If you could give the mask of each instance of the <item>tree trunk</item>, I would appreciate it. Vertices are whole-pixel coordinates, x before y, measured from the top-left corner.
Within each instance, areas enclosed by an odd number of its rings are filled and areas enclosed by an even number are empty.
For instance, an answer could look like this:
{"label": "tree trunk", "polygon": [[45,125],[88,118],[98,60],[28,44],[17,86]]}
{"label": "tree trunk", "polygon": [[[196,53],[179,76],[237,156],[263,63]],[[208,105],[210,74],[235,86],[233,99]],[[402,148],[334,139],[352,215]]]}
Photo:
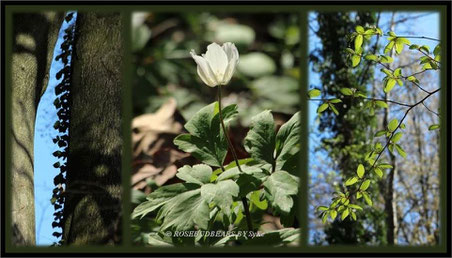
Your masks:
{"label": "tree trunk", "polygon": [[11,183],[12,207],[12,230],[13,234],[12,245],[35,245],[35,219],[34,196],[34,168],[33,143],[36,112],[39,101],[48,83],[49,71],[58,34],[63,18],[64,13],[47,12],[45,13],[19,13],[13,14],[13,47],[11,73],[12,79],[12,104],[11,108],[12,126],[11,134],[12,138],[11,152],[12,162],[12,179]]}
{"label": "tree trunk", "polygon": [[[388,151],[388,153],[390,160],[390,164],[394,167],[388,171],[387,182],[385,194],[385,201],[386,223],[387,230],[386,233],[386,240],[388,245],[392,245],[397,244],[397,234],[396,236],[397,228],[397,212],[395,200],[396,200],[396,193],[394,187],[394,180],[397,176],[397,167],[396,158],[394,154]],[[386,129],[389,123],[389,119],[390,109],[391,105],[388,104],[388,108],[385,109],[383,125]],[[395,22],[394,24],[395,11],[393,13],[391,19],[391,31],[394,31]],[[388,100],[390,98],[389,93],[385,93],[385,100]],[[390,56],[392,56],[394,52],[390,51]],[[388,65],[391,67],[391,64]]]}
{"label": "tree trunk", "polygon": [[112,244],[120,242],[121,218],[121,151],[122,147],[121,128],[121,63],[122,59],[121,18],[119,14],[105,13],[79,13],[77,18],[76,39],[72,63],[73,67],[71,93],[72,97],[70,126],[69,131],[69,145],[66,196],[64,212],[63,243],[68,244],[78,245],[91,244]]}

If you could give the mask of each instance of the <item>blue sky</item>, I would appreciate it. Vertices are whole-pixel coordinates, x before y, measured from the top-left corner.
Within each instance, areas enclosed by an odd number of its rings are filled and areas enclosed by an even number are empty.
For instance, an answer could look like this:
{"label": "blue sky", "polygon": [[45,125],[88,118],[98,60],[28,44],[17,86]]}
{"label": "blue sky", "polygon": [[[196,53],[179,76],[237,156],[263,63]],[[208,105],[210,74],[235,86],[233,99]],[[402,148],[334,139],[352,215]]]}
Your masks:
{"label": "blue sky", "polygon": [[[423,16],[413,23],[399,23],[394,30],[398,35],[409,35],[409,32],[412,31],[411,35],[432,37],[438,39],[440,38],[439,31],[440,31],[439,22],[439,13],[424,13],[414,12],[410,13],[404,12],[398,12],[395,17],[396,21],[401,15],[405,16],[409,14],[410,16],[414,17],[422,15]],[[321,102],[319,101],[309,101],[309,127],[311,132],[316,132],[309,135],[309,154],[310,186],[313,186],[312,181],[314,180],[322,181],[322,174],[317,173],[316,167],[320,159],[329,160],[327,153],[319,151],[315,152],[315,148],[318,147],[321,139],[325,134],[318,134],[316,119],[317,115],[316,111]],[[319,74],[312,71],[312,66],[310,63],[309,70],[308,86],[320,86]],[[309,34],[309,53],[316,47],[321,47],[320,41],[310,29]],[[386,34],[388,31],[387,26],[383,26],[390,21],[392,12],[385,12],[381,14],[380,26]],[[411,44],[428,45],[432,51],[438,42],[421,39],[414,39],[410,38]],[[314,230],[315,226],[310,219],[309,228],[310,226],[309,238],[312,242],[314,232],[322,234],[320,229]],[[308,20],[315,21],[310,24],[314,29],[318,26],[315,20],[315,13],[310,13]],[[309,210],[310,217],[314,212],[314,207],[310,205]],[[376,76],[378,76],[379,71],[376,71]]]}
{"label": "blue sky", "polygon": [[[52,227],[54,208],[50,201],[52,197],[52,190],[54,189],[53,178],[59,173],[59,169],[55,169],[53,165],[58,159],[51,154],[55,151],[59,150],[58,146],[51,141],[58,133],[52,126],[57,120],[57,110],[53,104],[56,97],[55,92],[55,87],[62,80],[56,80],[56,73],[63,68],[63,65],[61,61],[53,61],[50,70],[50,80],[45,92],[42,97],[37,110],[35,127],[34,150],[34,180],[36,228],[36,245],[50,245],[59,240],[51,234],[55,231]],[[54,52],[53,59],[61,53],[60,46],[63,40],[64,31],[69,24],[65,21],[60,29],[58,38]],[[76,15],[71,21],[72,22],[76,20]]]}

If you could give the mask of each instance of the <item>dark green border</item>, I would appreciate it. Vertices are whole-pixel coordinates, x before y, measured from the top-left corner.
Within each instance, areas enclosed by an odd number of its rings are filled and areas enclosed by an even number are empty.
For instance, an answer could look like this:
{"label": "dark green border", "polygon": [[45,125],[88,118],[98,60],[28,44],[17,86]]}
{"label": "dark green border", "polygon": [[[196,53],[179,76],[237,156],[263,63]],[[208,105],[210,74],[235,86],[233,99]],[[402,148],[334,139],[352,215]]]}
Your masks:
{"label": "dark green border", "polygon": [[[114,5],[110,6],[102,5],[30,5],[26,6],[4,3],[5,17],[5,60],[11,60],[12,42],[8,36],[12,35],[11,12],[33,12],[51,10],[56,11],[79,10],[77,11],[120,12],[123,16],[124,49],[123,100],[122,104],[123,116],[122,128],[123,140],[122,175],[123,185],[123,246],[93,246],[53,248],[45,247],[13,247],[8,236],[5,240],[5,251],[11,253],[107,253],[119,255],[123,253],[149,254],[154,253],[185,253],[190,252],[207,253],[252,253],[257,252],[269,255],[273,253],[322,253],[326,254],[349,253],[409,253],[413,254],[446,253],[448,240],[446,231],[448,227],[445,207],[447,203],[446,184],[441,184],[441,243],[437,246],[405,247],[334,246],[307,246],[308,227],[307,216],[301,216],[302,240],[300,247],[287,248],[265,247],[204,248],[200,247],[152,248],[132,246],[130,236],[130,218],[126,215],[130,208],[130,190],[131,134],[130,126],[131,116],[131,66],[126,64],[131,62],[130,47],[130,11],[178,12],[191,12],[195,11],[251,13],[258,12],[300,12],[301,35],[304,40],[302,44],[300,68],[301,67],[301,101],[300,105],[303,125],[302,133],[308,135],[308,105],[305,97],[308,88],[307,35],[307,20],[307,12],[312,11],[354,11],[361,10],[384,11],[439,11],[441,15],[441,38],[443,46],[447,46],[448,32],[446,27],[447,21],[446,1],[441,5],[417,5],[413,6],[401,5],[365,5],[357,7],[356,4],[323,6],[315,5],[232,5],[176,5]],[[443,65],[441,76],[441,84],[443,88],[441,95],[441,142],[447,143],[447,99],[448,91],[446,74],[448,67]],[[301,214],[307,214],[308,200],[308,151],[306,151],[300,161],[306,164],[301,166]],[[441,166],[441,182],[448,182],[447,171],[447,145],[442,144],[440,160]],[[11,105],[9,84],[11,86],[11,63],[6,61],[5,69],[6,83],[5,95],[6,107]],[[6,126],[5,139],[6,146],[11,146],[10,131],[11,118],[10,109],[6,108],[5,117]],[[10,153],[5,152],[6,171],[11,167]],[[5,203],[6,212],[10,210],[10,202],[6,198]],[[11,222],[10,214],[6,213],[6,226]],[[6,236],[11,235],[10,227],[5,227]],[[302,147],[308,149],[308,141],[302,141]],[[5,177],[6,182],[10,182],[11,176],[7,172]],[[446,48],[442,47],[442,55],[447,57]],[[9,192],[11,185],[6,183],[6,192]]]}

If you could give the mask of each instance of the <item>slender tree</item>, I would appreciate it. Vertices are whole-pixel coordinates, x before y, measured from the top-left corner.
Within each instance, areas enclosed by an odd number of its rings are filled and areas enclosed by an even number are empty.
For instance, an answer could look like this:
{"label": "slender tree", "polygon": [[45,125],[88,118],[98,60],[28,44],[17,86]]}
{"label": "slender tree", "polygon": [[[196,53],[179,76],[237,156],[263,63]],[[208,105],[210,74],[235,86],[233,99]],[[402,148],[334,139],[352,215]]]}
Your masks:
{"label": "slender tree", "polygon": [[44,13],[15,13],[12,17],[13,29],[12,33],[13,45],[12,62],[10,74],[12,78],[11,93],[12,102],[11,111],[12,122],[11,133],[12,142],[11,149],[11,173],[12,221],[12,245],[35,245],[35,237],[34,178],[33,165],[34,161],[33,148],[34,130],[37,106],[49,80],[49,70],[58,33],[64,14],[53,12]]}

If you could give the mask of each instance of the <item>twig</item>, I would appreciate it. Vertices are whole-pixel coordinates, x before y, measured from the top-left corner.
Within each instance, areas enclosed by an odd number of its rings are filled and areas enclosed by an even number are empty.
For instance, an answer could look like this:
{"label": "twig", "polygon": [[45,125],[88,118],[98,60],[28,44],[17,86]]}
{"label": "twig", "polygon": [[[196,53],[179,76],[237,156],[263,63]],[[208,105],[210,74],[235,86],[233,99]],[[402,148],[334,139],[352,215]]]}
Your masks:
{"label": "twig", "polygon": [[[435,38],[423,36],[403,36],[397,35],[397,38],[412,38],[423,39],[435,41],[440,42],[440,40]],[[391,35],[387,35],[385,36],[389,36]]]}
{"label": "twig", "polygon": [[[381,101],[388,102],[399,105],[407,107],[409,107],[412,105],[390,100],[381,99],[375,98],[362,98],[364,99],[374,101]],[[311,101],[322,101],[327,102],[332,100],[336,98],[327,99],[323,99],[323,98],[321,99],[308,99]]]}

